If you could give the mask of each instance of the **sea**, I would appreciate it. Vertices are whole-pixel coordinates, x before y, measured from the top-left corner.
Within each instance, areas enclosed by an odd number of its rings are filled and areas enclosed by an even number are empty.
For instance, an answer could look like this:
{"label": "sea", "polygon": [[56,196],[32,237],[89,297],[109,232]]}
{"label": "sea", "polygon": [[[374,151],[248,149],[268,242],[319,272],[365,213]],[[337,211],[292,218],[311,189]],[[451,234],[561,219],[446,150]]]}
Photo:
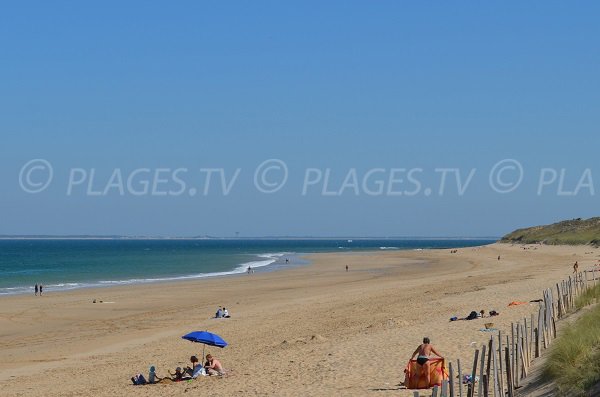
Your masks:
{"label": "sea", "polygon": [[302,254],[333,252],[357,252],[375,250],[424,250],[428,249],[472,247],[493,243],[493,239],[119,239],[87,239],[0,239],[0,296],[31,293],[35,284],[43,284],[45,293],[82,288],[162,282],[226,276],[245,273],[250,266],[255,272],[274,271],[309,264]]}

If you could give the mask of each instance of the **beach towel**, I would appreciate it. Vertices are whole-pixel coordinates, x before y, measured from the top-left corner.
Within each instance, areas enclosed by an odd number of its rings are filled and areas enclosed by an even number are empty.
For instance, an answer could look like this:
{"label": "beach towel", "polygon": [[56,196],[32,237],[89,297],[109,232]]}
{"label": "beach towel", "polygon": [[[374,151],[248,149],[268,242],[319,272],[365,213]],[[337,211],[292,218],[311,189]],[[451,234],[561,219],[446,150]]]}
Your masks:
{"label": "beach towel", "polygon": [[204,367],[200,365],[197,365],[194,369],[192,374],[192,378],[195,379],[199,376],[206,376],[206,372]]}
{"label": "beach towel", "polygon": [[519,305],[528,304],[528,302],[516,301],[510,302],[508,306],[515,306]]}
{"label": "beach towel", "polygon": [[448,372],[445,364],[445,360],[440,358],[429,358],[430,378],[430,382],[428,385],[427,383],[425,374],[420,374],[421,370],[421,366],[417,364],[416,360],[410,360],[405,369],[405,377],[404,386],[409,389],[427,389],[437,385],[437,386],[441,386],[443,381],[448,379]]}

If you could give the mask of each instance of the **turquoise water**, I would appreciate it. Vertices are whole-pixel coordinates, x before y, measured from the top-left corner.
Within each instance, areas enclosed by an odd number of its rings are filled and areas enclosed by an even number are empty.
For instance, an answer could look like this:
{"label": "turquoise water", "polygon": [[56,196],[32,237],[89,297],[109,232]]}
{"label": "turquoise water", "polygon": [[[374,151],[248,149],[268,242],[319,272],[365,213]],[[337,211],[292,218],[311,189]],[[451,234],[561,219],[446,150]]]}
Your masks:
{"label": "turquoise water", "polygon": [[267,271],[306,264],[297,254],[305,253],[405,249],[454,248],[487,244],[493,240],[372,240],[321,240],[147,240],[118,239],[96,240],[87,239],[83,240],[0,240],[0,295],[32,293],[34,283],[43,284],[46,292],[78,288],[169,281],[228,275],[245,272],[249,265],[257,271]]}

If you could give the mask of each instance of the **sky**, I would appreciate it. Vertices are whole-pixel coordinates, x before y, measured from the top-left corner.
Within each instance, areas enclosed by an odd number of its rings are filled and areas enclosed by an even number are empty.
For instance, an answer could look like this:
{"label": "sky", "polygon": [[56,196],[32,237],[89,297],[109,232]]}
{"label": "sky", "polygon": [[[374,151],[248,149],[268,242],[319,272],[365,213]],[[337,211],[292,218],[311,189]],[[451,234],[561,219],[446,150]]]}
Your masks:
{"label": "sky", "polygon": [[292,2],[105,1],[100,3],[23,1],[4,5],[0,17],[0,184],[0,234],[215,236],[500,236],[517,228],[598,214],[600,190],[600,111],[600,26],[597,22],[598,2],[495,2],[477,3],[368,1]]}

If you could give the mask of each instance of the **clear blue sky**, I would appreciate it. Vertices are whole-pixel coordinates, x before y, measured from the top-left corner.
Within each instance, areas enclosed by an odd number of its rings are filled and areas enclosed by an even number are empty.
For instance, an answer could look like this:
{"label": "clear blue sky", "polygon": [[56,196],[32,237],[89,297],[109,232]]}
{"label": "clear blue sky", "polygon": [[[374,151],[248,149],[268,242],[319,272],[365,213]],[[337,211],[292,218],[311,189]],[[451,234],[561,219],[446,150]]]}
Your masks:
{"label": "clear blue sky", "polygon": [[[36,2],[5,3],[0,14],[0,128],[3,134],[0,149],[0,234],[104,234],[254,236],[272,235],[453,236],[497,236],[518,227],[598,214],[600,190],[600,31],[598,2],[514,2],[478,3],[367,1],[311,2]],[[96,169],[95,190],[102,190],[116,167],[126,176],[138,168],[187,168],[185,194],[168,196],[136,195],[114,189],[104,196],[87,195],[84,184],[73,186],[72,195],[66,195],[71,168]],[[315,183],[302,195],[306,168],[331,169],[331,190],[339,189],[349,169],[355,168],[359,177],[372,168],[421,168],[419,193],[413,196],[368,195],[349,188],[337,196],[322,196],[322,184]],[[275,194],[260,193],[252,183],[256,166],[273,157],[284,161],[288,168],[288,182]],[[499,194],[489,187],[488,173],[502,159],[517,159],[524,169],[523,183],[511,193]],[[19,186],[20,169],[31,159],[45,159],[52,165],[54,177],[47,189],[37,194],[27,193]],[[586,169],[590,169],[595,190],[584,187],[575,195],[557,195],[558,182],[537,194],[541,168],[566,169],[564,189],[572,191]],[[214,185],[208,195],[186,193],[190,188],[203,189],[201,168],[224,168],[227,178],[240,168],[238,179],[226,197]],[[476,167],[470,186],[461,197],[451,185],[440,196],[436,168],[460,168],[463,179]],[[43,176],[39,170],[30,177],[37,183]],[[278,176],[275,171],[266,176],[269,183]]]}

